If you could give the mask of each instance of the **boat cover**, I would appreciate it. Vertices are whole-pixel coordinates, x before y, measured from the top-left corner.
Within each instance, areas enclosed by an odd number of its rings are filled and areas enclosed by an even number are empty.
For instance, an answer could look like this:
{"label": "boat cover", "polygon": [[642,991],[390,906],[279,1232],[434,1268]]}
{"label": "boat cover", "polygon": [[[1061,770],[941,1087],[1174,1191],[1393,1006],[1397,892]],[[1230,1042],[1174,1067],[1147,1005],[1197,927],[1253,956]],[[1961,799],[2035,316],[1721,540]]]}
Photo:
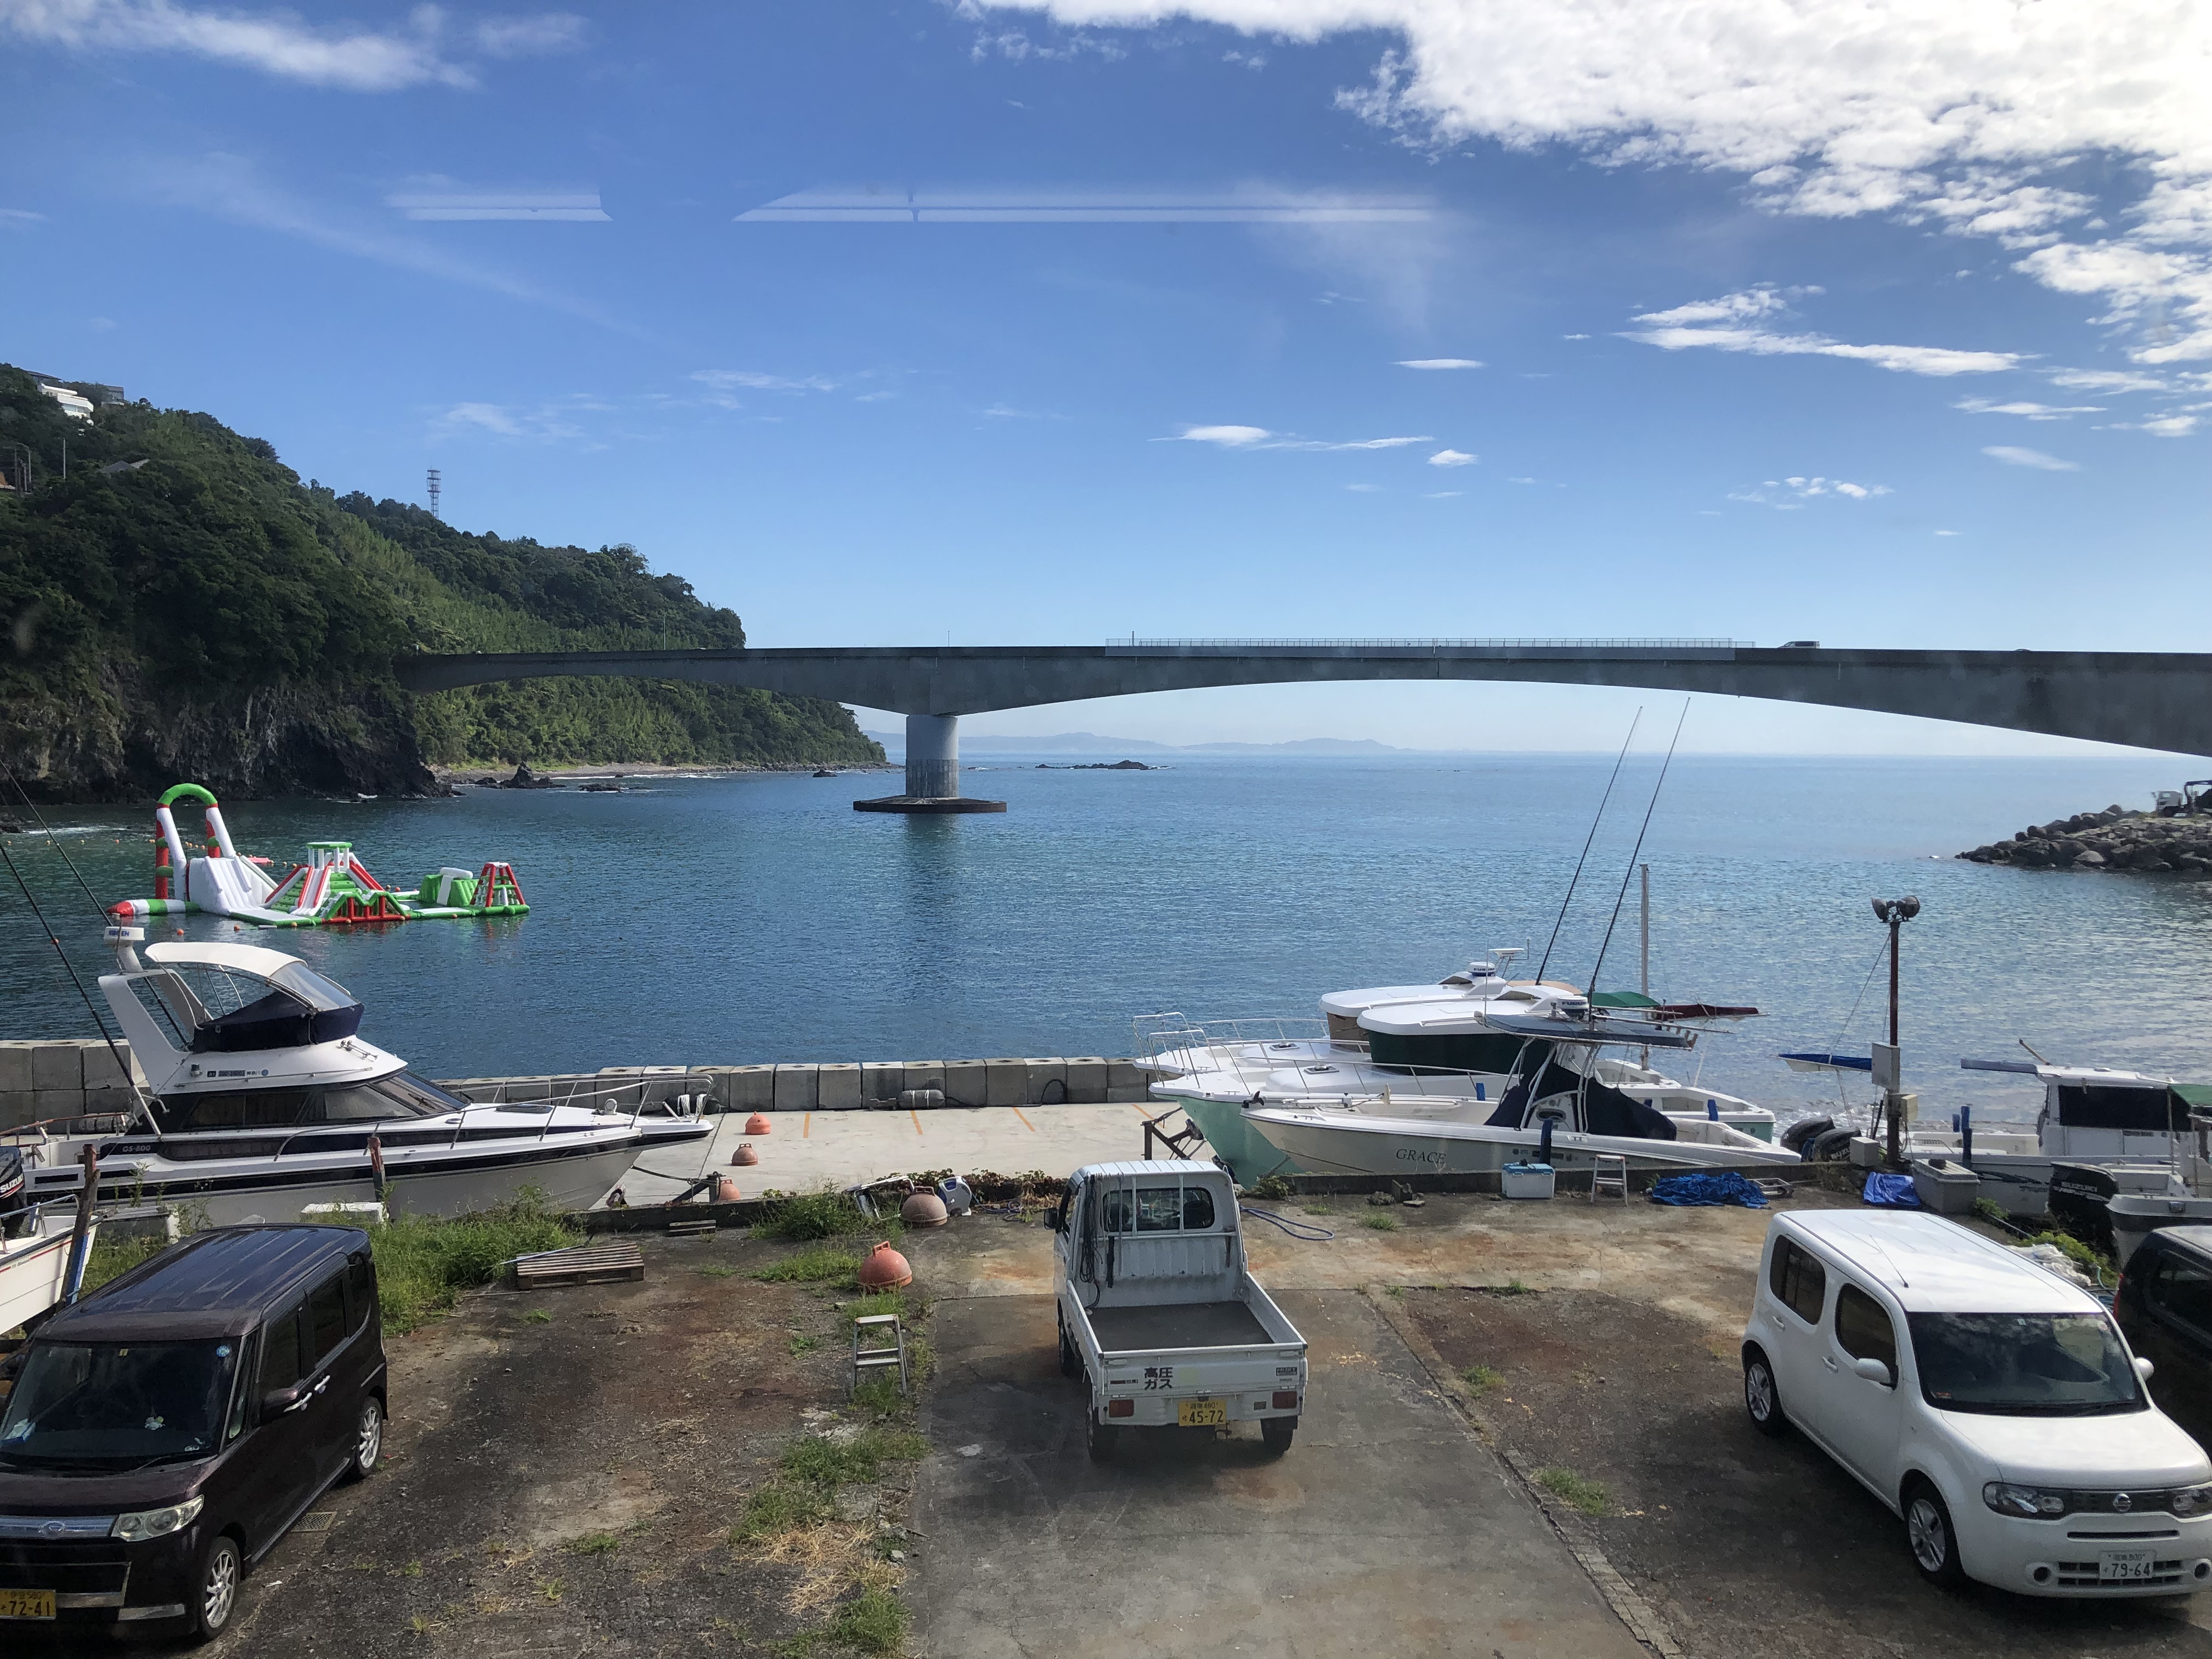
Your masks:
{"label": "boat cover", "polygon": [[351,1036],[358,1031],[364,1009],[357,1002],[343,1007],[314,1009],[286,991],[273,989],[262,997],[195,1027],[190,1046],[193,1053],[233,1053],[307,1046]]}
{"label": "boat cover", "polygon": [[1862,1194],[1863,1202],[1872,1206],[1898,1209],[1918,1209],[1922,1207],[1912,1176],[1907,1174],[1893,1174],[1877,1170],[1869,1172]]}
{"label": "boat cover", "polygon": [[1682,1207],[1711,1207],[1735,1206],[1753,1209],[1766,1208],[1768,1201],[1756,1183],[1737,1171],[1721,1170],[1671,1175],[1655,1182],[1649,1194],[1652,1202]]}
{"label": "boat cover", "polygon": [[1586,1079],[1565,1067],[1548,1054],[1532,1078],[1522,1077],[1508,1088],[1486,1127],[1521,1128],[1529,1103],[1565,1093],[1579,1094],[1582,1121],[1572,1127],[1590,1134],[1664,1140],[1678,1139],[1676,1127],[1666,1115],[1595,1079]]}

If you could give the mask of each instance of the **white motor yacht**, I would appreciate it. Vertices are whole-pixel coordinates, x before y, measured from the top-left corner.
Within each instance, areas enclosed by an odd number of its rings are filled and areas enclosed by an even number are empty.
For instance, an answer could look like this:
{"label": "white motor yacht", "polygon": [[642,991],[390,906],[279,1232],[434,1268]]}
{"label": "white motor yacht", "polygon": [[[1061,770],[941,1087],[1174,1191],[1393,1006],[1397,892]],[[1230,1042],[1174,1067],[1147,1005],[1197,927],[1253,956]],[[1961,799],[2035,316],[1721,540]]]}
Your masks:
{"label": "white motor yacht", "polygon": [[411,1073],[404,1060],[358,1036],[363,1007],[350,994],[289,954],[243,944],[163,942],[136,954],[137,928],[110,929],[120,969],[99,981],[148,1082],[144,1103],[121,1124],[83,1121],[20,1129],[0,1138],[23,1153],[26,1199],[33,1205],[78,1197],[85,1148],[97,1148],[100,1200],[177,1206],[198,1225],[298,1219],[307,1205],[371,1202],[381,1194],[395,1212],[451,1215],[486,1209],[534,1188],[556,1211],[596,1205],[649,1150],[702,1143],[713,1130],[693,1112],[603,1098],[586,1104],[471,1104]]}
{"label": "white motor yacht", "polygon": [[[1588,1000],[1565,982],[1508,980],[1500,968],[1519,952],[1504,948],[1439,982],[1337,992],[1322,999],[1320,1021],[1251,1020],[1194,1024],[1177,1013],[1138,1020],[1139,1065],[1158,1076],[1149,1092],[1183,1108],[1218,1158],[1248,1182],[1277,1172],[1324,1172],[1340,1160],[1311,1164],[1255,1116],[1297,1101],[1307,1115],[1340,1111],[1366,1121],[1488,1127],[1522,1061],[1528,1038],[1499,1027],[1493,1018],[1543,1017],[1598,1004],[1605,1017],[1745,1017],[1755,1011],[1694,1005],[1662,1006],[1635,994],[1614,993]],[[1589,1060],[1594,1081],[1675,1122],[1678,1133],[1695,1141],[1716,1125],[1771,1148],[1775,1123],[1771,1111],[1725,1093],[1683,1083],[1632,1059],[1593,1054]],[[1650,1026],[1631,1022],[1632,1046],[1642,1048]],[[1675,1046],[1662,1034],[1647,1046]]]}

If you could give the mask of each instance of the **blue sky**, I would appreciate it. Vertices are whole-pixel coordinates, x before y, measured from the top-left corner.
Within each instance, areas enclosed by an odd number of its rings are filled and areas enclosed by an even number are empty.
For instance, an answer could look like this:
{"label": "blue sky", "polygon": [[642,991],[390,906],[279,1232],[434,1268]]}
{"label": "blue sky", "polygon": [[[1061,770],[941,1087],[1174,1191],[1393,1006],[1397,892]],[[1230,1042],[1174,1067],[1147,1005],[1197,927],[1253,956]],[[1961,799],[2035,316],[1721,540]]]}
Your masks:
{"label": "blue sky", "polygon": [[[450,521],[553,542],[629,542],[744,616],[754,644],[1088,642],[1112,635],[1693,635],[1864,645],[2203,649],[2206,614],[2212,137],[2187,65],[2205,18],[2140,3],[1802,5],[1795,34],[1763,38],[1752,0],[1657,14],[1617,0],[1196,0],[1191,4],[663,6],[519,14],[413,8],[204,10],[165,0],[0,0],[0,358],[218,414],[325,483],[415,500],[437,465]],[[1381,686],[1215,691],[993,716],[979,730],[1098,730],[1178,741],[1367,736],[1409,746],[1609,748],[1638,696],[1571,689]],[[1686,748],[2045,753],[2078,746],[1869,715],[1701,701]]]}

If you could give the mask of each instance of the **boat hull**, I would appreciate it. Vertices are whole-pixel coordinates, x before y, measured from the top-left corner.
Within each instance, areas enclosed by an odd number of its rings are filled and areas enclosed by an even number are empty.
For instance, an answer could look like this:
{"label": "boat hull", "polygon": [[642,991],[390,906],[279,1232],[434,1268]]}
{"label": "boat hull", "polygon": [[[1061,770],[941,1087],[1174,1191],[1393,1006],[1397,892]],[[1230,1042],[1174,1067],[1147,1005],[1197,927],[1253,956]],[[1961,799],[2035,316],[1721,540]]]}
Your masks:
{"label": "boat hull", "polygon": [[1204,1136],[1218,1163],[1229,1169],[1238,1184],[1248,1186],[1269,1176],[1307,1173],[1291,1155],[1273,1146],[1245,1122],[1241,1103],[1195,1099],[1187,1096],[1164,1094],[1158,1097],[1182,1109]]}
{"label": "boat hull", "polygon": [[[1261,1108],[1243,1114],[1247,1127],[1297,1161],[1307,1173],[1383,1176],[1414,1174],[1496,1175],[1507,1164],[1534,1158],[1540,1143],[1537,1131],[1373,1118],[1349,1121],[1339,1115]],[[1797,1155],[1781,1149],[1710,1145],[1692,1140],[1666,1141],[1563,1132],[1554,1134],[1550,1157],[1552,1166],[1559,1170],[1590,1170],[1598,1154],[1623,1155],[1632,1170],[1677,1172],[1697,1169],[1797,1165]]]}
{"label": "boat hull", "polygon": [[0,1333],[10,1331],[46,1312],[59,1300],[70,1254],[72,1229],[66,1223],[24,1238],[0,1241]]}

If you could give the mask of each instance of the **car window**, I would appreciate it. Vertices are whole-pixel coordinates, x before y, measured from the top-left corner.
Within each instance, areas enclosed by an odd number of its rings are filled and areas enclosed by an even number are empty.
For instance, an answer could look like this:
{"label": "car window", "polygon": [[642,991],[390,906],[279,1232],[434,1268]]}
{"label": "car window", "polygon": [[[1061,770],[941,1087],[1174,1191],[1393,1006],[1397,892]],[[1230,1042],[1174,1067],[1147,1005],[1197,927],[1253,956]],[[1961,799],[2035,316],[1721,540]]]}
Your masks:
{"label": "car window", "polygon": [[1887,1313],[1875,1298],[1856,1286],[1847,1282],[1839,1288],[1834,1322],[1835,1335],[1839,1346],[1854,1359],[1871,1358],[1883,1361],[1889,1368],[1893,1382],[1898,1372],[1896,1331]]}
{"label": "car window", "polygon": [[289,1386],[298,1381],[302,1372],[298,1334],[300,1310],[296,1306],[265,1323],[263,1334],[263,1355],[260,1390],[264,1394]]}
{"label": "car window", "polygon": [[350,1260],[346,1273],[346,1291],[348,1301],[348,1324],[349,1329],[357,1331],[364,1325],[374,1306],[377,1296],[373,1267],[366,1255]]}
{"label": "car window", "polygon": [[1215,1222],[1215,1206],[1211,1194],[1205,1187],[1171,1186],[1109,1189],[1103,1197],[1102,1227],[1105,1232],[1153,1232],[1212,1230]]}
{"label": "car window", "polygon": [[251,1401],[254,1395],[253,1379],[256,1376],[257,1349],[259,1338],[258,1334],[244,1340],[241,1345],[242,1358],[239,1367],[239,1378],[226,1423],[223,1438],[226,1443],[238,1437],[246,1425]]}
{"label": "car window", "polygon": [[1824,1267],[1815,1257],[1784,1237],[1776,1239],[1770,1270],[1770,1287],[1775,1296],[1809,1324],[1818,1325],[1826,1297],[1826,1274]]}
{"label": "car window", "polygon": [[333,1274],[315,1289],[307,1300],[302,1333],[307,1343],[303,1353],[304,1369],[311,1370],[321,1363],[347,1336],[343,1271]]}
{"label": "car window", "polygon": [[2147,1288],[2148,1300],[2159,1312],[2212,1334],[2212,1271],[2176,1251],[2163,1252],[2156,1271]]}

